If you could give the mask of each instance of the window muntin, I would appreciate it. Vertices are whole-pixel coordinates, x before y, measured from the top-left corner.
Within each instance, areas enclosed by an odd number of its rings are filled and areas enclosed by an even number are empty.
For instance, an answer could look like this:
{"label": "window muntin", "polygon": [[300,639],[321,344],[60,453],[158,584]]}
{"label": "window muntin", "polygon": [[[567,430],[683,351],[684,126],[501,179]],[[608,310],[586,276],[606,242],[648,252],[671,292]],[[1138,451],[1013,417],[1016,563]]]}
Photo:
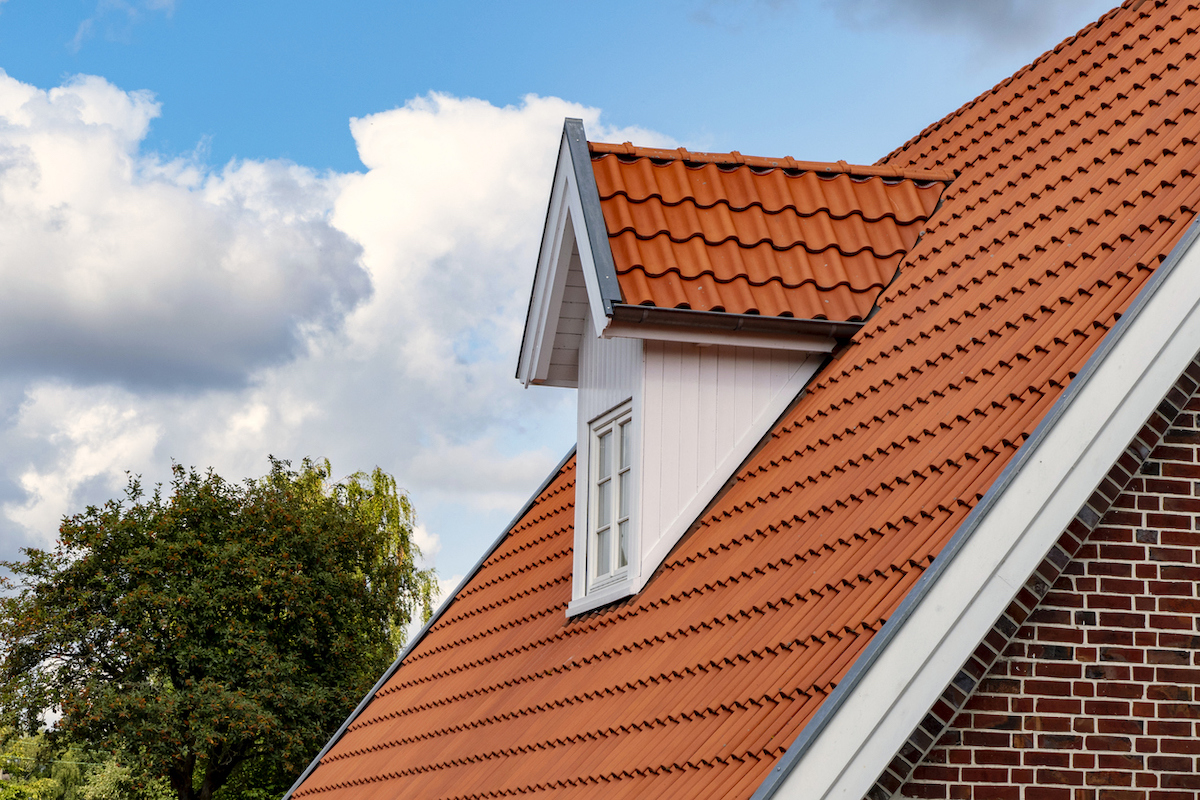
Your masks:
{"label": "window muntin", "polygon": [[592,425],[592,465],[589,546],[590,556],[588,568],[589,583],[592,588],[620,580],[628,571],[632,525],[631,518],[633,482],[632,472],[633,454],[633,429],[630,408],[626,405],[604,416]]}

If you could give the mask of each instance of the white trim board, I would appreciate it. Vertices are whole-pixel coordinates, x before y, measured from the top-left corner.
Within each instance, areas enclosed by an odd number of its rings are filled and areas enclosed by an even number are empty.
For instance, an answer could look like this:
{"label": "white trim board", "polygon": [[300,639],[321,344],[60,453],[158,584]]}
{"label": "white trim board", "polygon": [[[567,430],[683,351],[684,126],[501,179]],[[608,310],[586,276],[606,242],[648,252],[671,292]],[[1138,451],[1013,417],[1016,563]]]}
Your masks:
{"label": "white trim board", "polygon": [[[517,369],[516,377],[527,387],[532,384],[572,385],[549,381],[550,362],[558,329],[567,277],[573,251],[577,249],[587,291],[588,303],[595,321],[595,334],[599,336],[603,327],[600,320],[606,320],[604,299],[589,233],[596,223],[589,224],[585,216],[587,204],[582,197],[574,151],[571,138],[577,123],[578,136],[582,136],[582,123],[568,118],[565,122],[534,279]],[[597,246],[607,249],[609,245],[606,239]],[[584,167],[589,173],[592,168],[589,161]]]}
{"label": "white trim board", "polygon": [[753,800],[770,797],[812,800],[861,800],[1037,566],[1196,354],[1200,333],[1200,251],[1194,244],[1200,229],[1195,222],[1078,375],[920,581],[818,713],[759,788]]}

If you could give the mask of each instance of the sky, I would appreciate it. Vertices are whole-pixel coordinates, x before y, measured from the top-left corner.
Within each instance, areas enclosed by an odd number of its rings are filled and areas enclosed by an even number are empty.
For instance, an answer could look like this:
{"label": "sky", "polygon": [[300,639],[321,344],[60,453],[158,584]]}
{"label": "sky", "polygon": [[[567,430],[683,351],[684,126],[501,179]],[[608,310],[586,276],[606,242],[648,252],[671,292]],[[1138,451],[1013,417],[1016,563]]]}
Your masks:
{"label": "sky", "polygon": [[336,475],[382,466],[409,492],[419,516],[418,543],[449,589],[467,572],[574,442],[574,390],[520,387],[513,376],[563,118],[581,117],[592,140],[870,164],[1108,10],[1110,0],[683,0],[591,3],[358,0],[354,3],[269,0],[0,0],[0,560],[53,543],[61,517],[119,495],[130,473],[149,484],[168,480],[172,461],[239,479],[268,471],[268,456],[330,458]]}

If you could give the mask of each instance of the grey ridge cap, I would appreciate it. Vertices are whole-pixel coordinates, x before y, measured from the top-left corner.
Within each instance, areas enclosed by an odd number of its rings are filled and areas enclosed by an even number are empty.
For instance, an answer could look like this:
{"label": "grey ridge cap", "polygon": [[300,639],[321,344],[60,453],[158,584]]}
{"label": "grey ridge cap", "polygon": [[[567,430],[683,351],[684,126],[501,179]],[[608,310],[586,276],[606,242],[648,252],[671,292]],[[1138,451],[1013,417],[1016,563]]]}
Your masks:
{"label": "grey ridge cap", "polygon": [[840,338],[851,338],[865,323],[853,321],[839,321],[745,314],[639,305],[613,304],[611,316],[615,321],[639,324],[670,325],[682,327],[694,327],[733,332],[773,333],[786,334],[791,333]]}
{"label": "grey ridge cap", "polygon": [[[1020,473],[1033,462],[1038,448],[1051,434],[1070,407],[1124,338],[1200,236],[1200,218],[1197,218],[1138,293],[1125,313],[1102,339],[1097,348],[993,483],[984,496],[963,521],[950,540],[919,579],[897,609],[854,662],[849,670],[753,794],[751,800],[774,798],[804,756],[814,747],[853,691],[926,598],[942,576],[946,573]],[[881,774],[895,752],[878,754],[878,768],[869,781]],[[847,754],[841,766],[843,776],[858,752]],[[989,618],[979,628],[981,639],[994,621]],[[1169,338],[1179,334],[1182,318],[1171,331]],[[828,796],[824,787],[819,787],[820,795],[812,794],[813,798]],[[1200,306],[1193,304],[1189,313],[1195,315]]]}
{"label": "grey ridge cap", "polygon": [[611,317],[614,304],[621,302],[621,293],[617,279],[615,265],[602,212],[599,195],[582,120],[568,117],[564,122],[564,136],[567,141],[583,213],[585,226],[605,314]]}
{"label": "grey ridge cap", "polygon": [[503,529],[499,536],[465,575],[447,599],[434,613],[429,620],[412,639],[316,756],[283,796],[282,800],[288,800],[317,767],[322,759],[338,741],[355,719],[364,711],[376,694],[398,670],[404,660],[415,648],[455,601],[460,593],[475,576],[516,525],[528,512],[540,496],[550,485],[577,451],[574,445],[542,483],[532,494],[529,499]]}

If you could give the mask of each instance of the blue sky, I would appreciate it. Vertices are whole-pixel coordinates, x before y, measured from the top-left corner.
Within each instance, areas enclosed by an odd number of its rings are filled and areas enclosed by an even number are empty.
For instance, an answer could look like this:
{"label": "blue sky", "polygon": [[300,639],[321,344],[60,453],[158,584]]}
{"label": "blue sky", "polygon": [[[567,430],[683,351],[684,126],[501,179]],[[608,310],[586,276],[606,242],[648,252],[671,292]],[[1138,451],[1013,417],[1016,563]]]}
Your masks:
{"label": "blue sky", "polygon": [[566,390],[520,390],[512,376],[562,116],[583,116],[593,137],[816,160],[873,161],[1102,13],[1109,3],[1080,0],[840,0],[675,0],[659,3],[440,3],[172,0],[0,0],[0,229],[0,536],[0,559],[21,545],[49,543],[59,516],[117,494],[127,469],[162,481],[173,459],[238,477],[265,472],[268,456],[330,456],[338,473],[380,464],[412,491],[430,558],[448,581],[465,572],[572,440],[572,398]]}

